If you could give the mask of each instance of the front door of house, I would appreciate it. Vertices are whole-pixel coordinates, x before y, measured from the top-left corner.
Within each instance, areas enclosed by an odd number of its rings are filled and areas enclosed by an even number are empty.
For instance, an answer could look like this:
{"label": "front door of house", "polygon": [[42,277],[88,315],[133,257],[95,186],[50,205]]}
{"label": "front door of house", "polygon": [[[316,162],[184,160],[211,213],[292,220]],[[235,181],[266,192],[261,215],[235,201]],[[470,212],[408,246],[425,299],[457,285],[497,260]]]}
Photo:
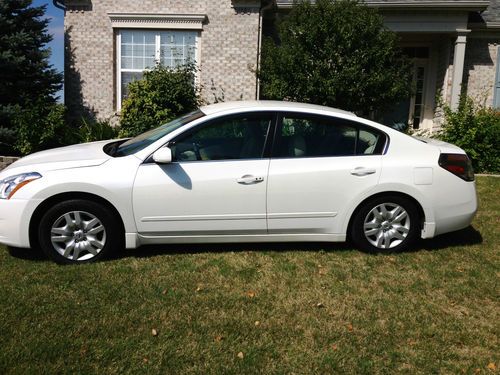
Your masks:
{"label": "front door of house", "polygon": [[413,62],[411,80],[412,78],[412,92],[411,96],[395,104],[387,111],[381,115],[380,122],[399,130],[403,130],[409,128],[416,130],[423,128],[424,122],[426,118],[426,111],[431,105],[432,100],[430,90],[431,86],[430,84],[431,72],[430,47],[405,47],[402,52]]}

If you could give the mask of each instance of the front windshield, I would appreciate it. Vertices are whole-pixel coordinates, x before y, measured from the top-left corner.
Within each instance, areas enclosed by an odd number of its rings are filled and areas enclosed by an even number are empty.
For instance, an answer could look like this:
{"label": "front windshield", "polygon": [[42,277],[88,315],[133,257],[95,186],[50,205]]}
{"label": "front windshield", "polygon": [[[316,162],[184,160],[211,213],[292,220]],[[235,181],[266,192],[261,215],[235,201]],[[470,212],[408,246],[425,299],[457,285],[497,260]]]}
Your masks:
{"label": "front windshield", "polygon": [[184,125],[201,117],[206,116],[200,110],[196,110],[173,120],[157,128],[152,129],[126,141],[119,146],[114,154],[115,157],[127,156],[135,153],[145,148],[161,138]]}

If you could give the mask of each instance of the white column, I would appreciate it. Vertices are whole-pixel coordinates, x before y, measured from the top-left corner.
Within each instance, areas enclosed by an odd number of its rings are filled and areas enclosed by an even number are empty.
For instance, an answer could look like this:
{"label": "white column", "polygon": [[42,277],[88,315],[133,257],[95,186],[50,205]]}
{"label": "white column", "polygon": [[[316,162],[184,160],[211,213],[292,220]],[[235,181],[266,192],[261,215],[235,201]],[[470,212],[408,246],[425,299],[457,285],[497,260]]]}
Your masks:
{"label": "white column", "polygon": [[458,108],[462,85],[464,68],[465,52],[467,39],[467,35],[471,30],[461,29],[457,31],[457,38],[455,42],[454,54],[453,69],[452,83],[451,92],[451,99],[450,104],[452,109],[455,110]]}

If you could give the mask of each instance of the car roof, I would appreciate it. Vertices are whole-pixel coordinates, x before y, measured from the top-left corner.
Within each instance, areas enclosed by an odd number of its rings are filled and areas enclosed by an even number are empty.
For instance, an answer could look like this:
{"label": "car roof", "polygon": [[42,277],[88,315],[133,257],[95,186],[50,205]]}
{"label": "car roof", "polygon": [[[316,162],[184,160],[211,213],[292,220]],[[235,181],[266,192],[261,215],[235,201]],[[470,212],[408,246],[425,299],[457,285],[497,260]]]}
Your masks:
{"label": "car roof", "polygon": [[322,111],[329,112],[333,114],[339,114],[348,115],[356,117],[354,113],[334,108],[319,105],[303,103],[282,101],[260,100],[253,100],[251,101],[233,101],[214,104],[201,107],[200,110],[207,115],[214,114],[218,112],[233,110],[284,110],[313,111]]}

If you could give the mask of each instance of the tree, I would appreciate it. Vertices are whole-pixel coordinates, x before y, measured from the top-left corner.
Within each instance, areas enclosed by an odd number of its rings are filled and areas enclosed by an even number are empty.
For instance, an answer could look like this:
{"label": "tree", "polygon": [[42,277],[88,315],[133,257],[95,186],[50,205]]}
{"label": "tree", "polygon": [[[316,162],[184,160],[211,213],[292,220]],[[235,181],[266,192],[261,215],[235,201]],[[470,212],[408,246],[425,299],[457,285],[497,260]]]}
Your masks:
{"label": "tree", "polygon": [[33,7],[32,0],[0,0],[0,129],[0,134],[12,132],[15,125],[14,117],[23,109],[31,110],[33,104],[43,102],[47,105],[53,105],[56,101],[54,94],[62,87],[62,74],[58,73],[49,63],[50,49],[45,46],[53,39],[47,30],[49,19],[43,18],[47,6]]}
{"label": "tree", "polygon": [[133,136],[160,125],[197,108],[199,104],[199,91],[195,86],[195,66],[189,65],[171,68],[159,65],[150,71],[145,71],[142,79],[131,82],[128,86],[128,97],[124,100],[121,114],[120,135],[124,137]]}
{"label": "tree", "polygon": [[396,34],[385,28],[382,17],[373,9],[351,0],[317,0],[314,5],[307,1],[295,3],[290,14],[277,24],[278,41],[267,37],[263,45],[263,56],[259,75],[262,86],[262,96],[268,99],[291,100],[326,105],[365,114],[383,109],[410,95],[411,85],[409,63],[401,57]]}

